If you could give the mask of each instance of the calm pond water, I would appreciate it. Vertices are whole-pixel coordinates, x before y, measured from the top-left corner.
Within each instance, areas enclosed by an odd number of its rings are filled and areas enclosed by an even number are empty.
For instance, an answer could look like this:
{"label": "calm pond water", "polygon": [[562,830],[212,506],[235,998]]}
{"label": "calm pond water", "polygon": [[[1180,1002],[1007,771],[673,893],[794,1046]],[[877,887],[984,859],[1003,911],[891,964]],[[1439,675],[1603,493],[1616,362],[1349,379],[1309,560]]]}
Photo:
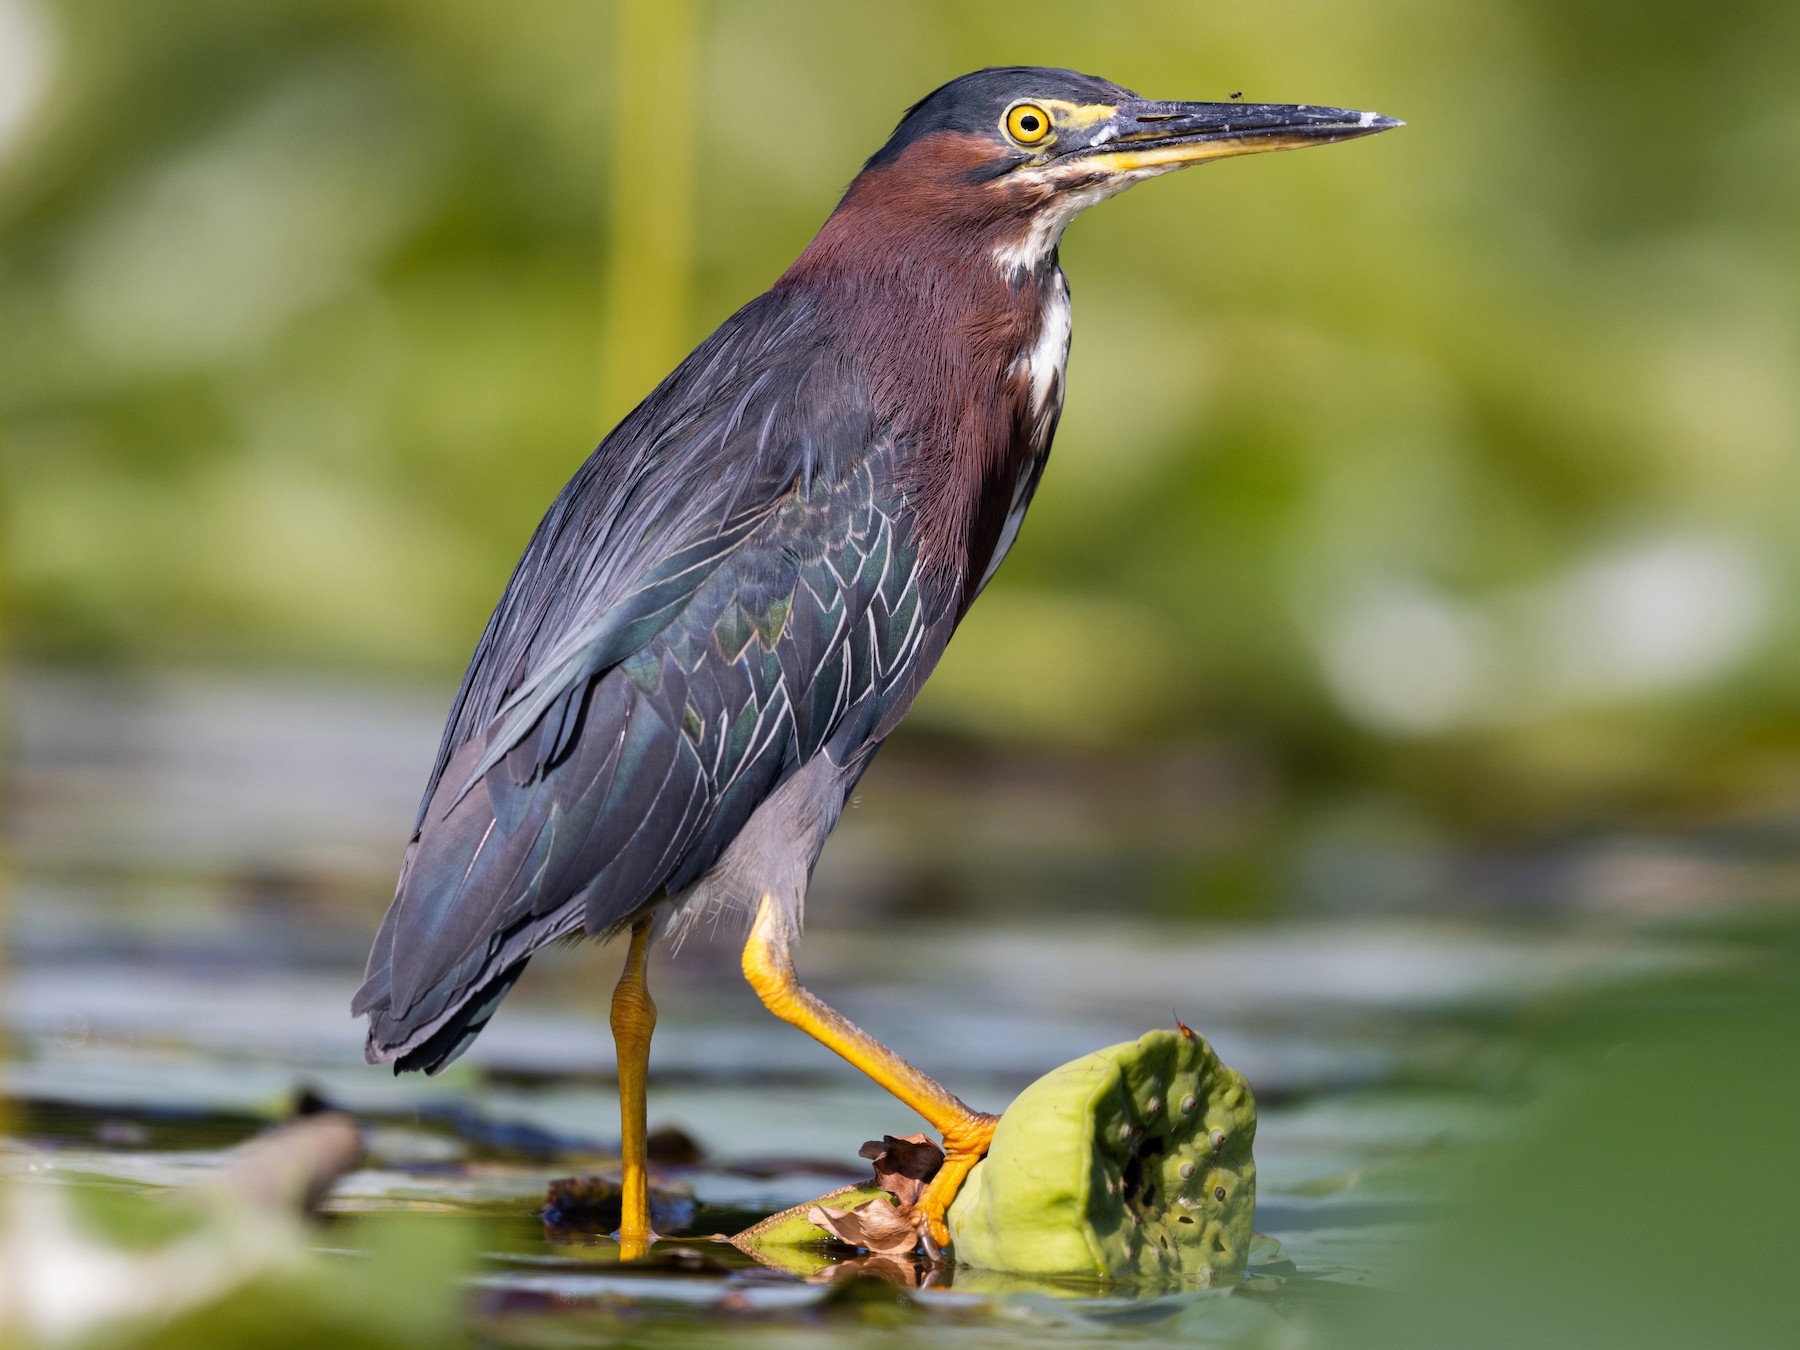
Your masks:
{"label": "calm pond water", "polygon": [[1552,1072],[1528,1035],[1533,1012],[1591,990],[1726,960],[1694,918],[1795,890],[1790,854],[1737,839],[1665,844],[1599,837],[1545,856],[1478,859],[1337,819],[1294,839],[1290,895],[1234,920],[1181,916],[1173,903],[1267,790],[1247,766],[1201,756],[1141,763],[946,758],[903,749],[878,765],[819,868],[801,970],[814,989],[975,1103],[994,1109],[1054,1065],[1182,1017],[1248,1076],[1260,1100],[1258,1262],[1241,1294],[1023,1284],[952,1268],[922,1292],[780,1274],[710,1239],[865,1174],[861,1141],[922,1126],[841,1062],[762,1012],[738,976],[732,933],[654,959],[651,981],[662,1012],[652,1058],[651,1125],[678,1127],[699,1153],[658,1167],[674,1239],[650,1262],[622,1268],[602,1232],[547,1226],[539,1213],[548,1179],[610,1168],[618,1121],[605,1008],[619,953],[584,946],[545,953],[464,1062],[440,1079],[396,1078],[364,1066],[348,1005],[438,731],[438,699],[382,689],[189,675],[123,682],[33,670],[17,676],[4,1086],[15,1105],[3,1160],[19,1185],[154,1193],[207,1180],[230,1148],[291,1113],[302,1096],[354,1112],[366,1127],[367,1159],[333,1191],[312,1241],[328,1262],[364,1260],[364,1215],[409,1214],[457,1256],[448,1300],[484,1340],[512,1345],[692,1343],[692,1337],[893,1338],[1243,1341],[1285,1336],[1346,1301],[1378,1296],[1425,1246],[1442,1207],[1444,1170],[1506,1132]]}

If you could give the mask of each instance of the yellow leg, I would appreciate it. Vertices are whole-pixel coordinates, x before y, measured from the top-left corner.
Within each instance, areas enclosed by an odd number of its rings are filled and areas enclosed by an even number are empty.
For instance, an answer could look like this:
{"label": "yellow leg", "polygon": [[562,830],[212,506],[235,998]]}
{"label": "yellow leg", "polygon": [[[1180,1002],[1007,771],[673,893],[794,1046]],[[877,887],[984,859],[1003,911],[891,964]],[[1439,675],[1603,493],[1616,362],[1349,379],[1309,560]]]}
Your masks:
{"label": "yellow leg", "polygon": [[743,953],[743,972],[763,1003],[773,1014],[801,1029],[854,1065],[942,1132],[946,1157],[943,1167],[918,1202],[917,1211],[930,1237],[942,1248],[949,1240],[944,1215],[966,1176],[987,1151],[998,1117],[975,1111],[934,1080],[818,999],[799,984],[791,960],[792,935],[779,902],[765,895]]}
{"label": "yellow leg", "polygon": [[648,1202],[646,1160],[646,1080],[650,1045],[657,1012],[648,990],[645,971],[652,921],[647,918],[633,925],[624,969],[613,995],[610,1020],[616,1046],[621,1107],[622,1219],[618,1235],[621,1260],[635,1260],[647,1253],[656,1236],[651,1229]]}

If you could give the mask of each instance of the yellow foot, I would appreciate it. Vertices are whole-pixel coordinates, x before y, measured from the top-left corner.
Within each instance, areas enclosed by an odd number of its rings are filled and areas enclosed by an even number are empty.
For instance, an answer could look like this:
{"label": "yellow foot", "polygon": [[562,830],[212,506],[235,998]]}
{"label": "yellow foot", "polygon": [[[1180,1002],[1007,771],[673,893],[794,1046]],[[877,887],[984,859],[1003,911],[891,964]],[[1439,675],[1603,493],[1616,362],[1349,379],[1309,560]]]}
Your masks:
{"label": "yellow foot", "polygon": [[971,1170],[986,1155],[999,1117],[972,1111],[966,1119],[944,1134],[944,1163],[915,1205],[915,1221],[930,1245],[940,1250],[948,1247],[950,1241],[945,1215]]}
{"label": "yellow foot", "polygon": [[953,1094],[799,985],[793,968],[791,950],[795,933],[783,906],[772,893],[764,895],[743,954],[743,970],[748,981],[769,1010],[833,1050],[944,1133],[945,1163],[915,1205],[915,1221],[928,1249],[944,1247],[949,1242],[944,1216],[970,1170],[986,1153],[999,1117],[973,1111]]}
{"label": "yellow foot", "polygon": [[626,1262],[638,1260],[649,1254],[659,1235],[650,1231],[629,1231],[622,1229],[613,1235],[619,1244],[619,1260]]}

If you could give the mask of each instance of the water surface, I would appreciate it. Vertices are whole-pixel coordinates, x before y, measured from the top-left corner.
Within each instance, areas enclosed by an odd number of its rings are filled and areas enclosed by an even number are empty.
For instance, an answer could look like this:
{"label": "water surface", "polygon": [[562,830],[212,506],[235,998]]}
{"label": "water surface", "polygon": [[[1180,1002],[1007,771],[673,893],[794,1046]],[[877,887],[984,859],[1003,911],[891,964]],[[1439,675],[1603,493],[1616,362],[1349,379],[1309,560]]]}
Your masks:
{"label": "water surface", "polygon": [[[545,952],[464,1061],[436,1080],[366,1068],[348,1005],[438,731],[437,700],[401,691],[217,677],[158,677],[130,683],[36,671],[18,680],[5,1088],[16,1104],[4,1158],[23,1184],[150,1193],[205,1182],[233,1146],[306,1104],[341,1107],[365,1122],[368,1158],[334,1190],[312,1242],[334,1262],[368,1260],[367,1216],[411,1215],[459,1252],[453,1300],[488,1337],[509,1344],[607,1343],[618,1336],[793,1333],[868,1323],[854,1269],[811,1281],[765,1269],[713,1238],[859,1175],[858,1144],[923,1125],[833,1056],[763,1013],[740,979],[730,929],[655,958],[651,979],[662,1013],[652,1056],[651,1123],[685,1132],[701,1157],[658,1167],[671,1239],[650,1262],[623,1268],[603,1230],[546,1224],[539,1212],[548,1179],[613,1168],[618,1109],[605,1006],[620,954],[587,946]],[[872,772],[819,870],[800,963],[811,987],[974,1103],[994,1109],[1055,1064],[1182,1017],[1248,1076],[1259,1096],[1259,1258],[1248,1287],[1231,1301],[1201,1291],[1023,1283],[950,1268],[920,1290],[875,1297],[894,1333],[976,1328],[998,1337],[1242,1339],[1395,1280],[1443,1210],[1445,1170],[1502,1134],[1558,1069],[1530,1043],[1533,1012],[1594,990],[1732,958],[1687,917],[1782,889],[1791,872],[1764,851],[1599,838],[1552,853],[1508,858],[1297,842],[1314,879],[1233,920],[1171,912],[1168,877],[1205,870],[1238,811],[1232,765],[1188,757],[1115,761],[967,759],[900,749]],[[1388,884],[1395,904],[1360,903]],[[1332,858],[1347,892],[1333,903]]]}

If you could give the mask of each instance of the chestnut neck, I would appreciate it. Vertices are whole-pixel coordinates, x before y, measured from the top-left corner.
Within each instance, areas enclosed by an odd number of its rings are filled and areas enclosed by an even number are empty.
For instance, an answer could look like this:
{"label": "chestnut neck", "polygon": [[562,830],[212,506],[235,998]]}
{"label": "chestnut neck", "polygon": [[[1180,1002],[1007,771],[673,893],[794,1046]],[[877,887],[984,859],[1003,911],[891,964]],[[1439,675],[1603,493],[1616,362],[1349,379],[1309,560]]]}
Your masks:
{"label": "chestnut neck", "polygon": [[895,483],[907,499],[927,569],[970,594],[999,535],[989,522],[996,493],[1009,501],[1022,461],[1044,452],[1049,437],[1032,435],[1019,359],[1037,339],[1056,273],[1054,249],[1034,270],[1002,266],[997,257],[1030,226],[1036,204],[1001,182],[971,182],[971,171],[992,159],[993,146],[982,138],[941,132],[917,141],[891,163],[865,169],[777,287],[805,289],[864,373],[877,411],[900,445]]}

